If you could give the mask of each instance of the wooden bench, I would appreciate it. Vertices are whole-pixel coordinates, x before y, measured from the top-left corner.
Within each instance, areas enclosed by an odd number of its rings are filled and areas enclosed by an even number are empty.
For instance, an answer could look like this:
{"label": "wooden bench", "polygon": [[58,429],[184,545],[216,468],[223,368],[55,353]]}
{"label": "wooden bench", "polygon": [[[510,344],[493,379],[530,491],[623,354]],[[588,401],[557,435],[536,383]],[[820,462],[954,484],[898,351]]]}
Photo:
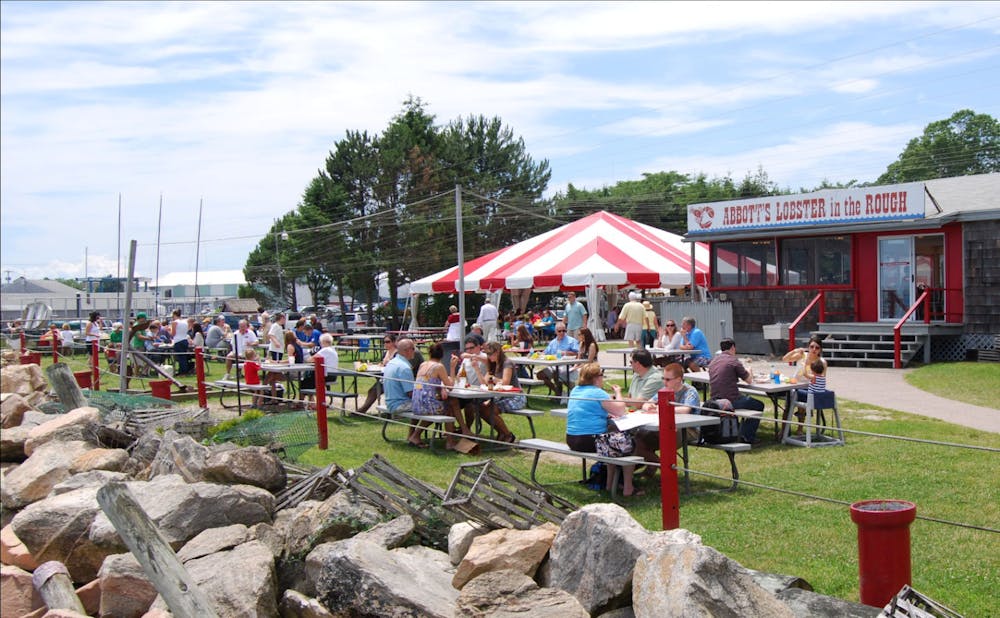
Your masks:
{"label": "wooden bench", "polygon": [[[225,395],[230,392],[237,390],[237,382],[233,380],[218,380],[212,383],[212,386],[219,389],[220,399],[220,404],[225,408],[231,408],[235,406],[225,404]],[[252,385],[241,382],[239,384],[239,391],[246,392],[257,395],[263,394],[270,398],[271,385],[266,384],[254,384]],[[283,398],[284,394],[284,389],[283,385],[278,383],[275,390],[277,398]]]}
{"label": "wooden bench", "polygon": [[422,430],[428,435],[428,439],[432,452],[434,449],[435,435],[442,435],[444,431],[443,425],[451,423],[456,423],[456,419],[449,415],[420,415],[408,412],[402,413],[391,413],[385,405],[377,405],[376,409],[380,415],[385,419],[383,423],[381,434],[385,442],[393,442],[388,438],[387,431],[388,427],[393,419],[404,419],[412,421],[419,421],[432,423],[427,427]]}
{"label": "wooden bench", "polygon": [[587,481],[587,460],[609,464],[612,483],[612,497],[616,497],[620,466],[630,465],[634,466],[642,464],[644,460],[641,456],[606,457],[593,453],[584,453],[571,450],[567,444],[543,439],[524,439],[519,442],[520,447],[535,451],[530,476],[532,481],[540,485],[536,478],[536,472],[540,457],[542,452],[550,452],[581,458],[582,480]]}

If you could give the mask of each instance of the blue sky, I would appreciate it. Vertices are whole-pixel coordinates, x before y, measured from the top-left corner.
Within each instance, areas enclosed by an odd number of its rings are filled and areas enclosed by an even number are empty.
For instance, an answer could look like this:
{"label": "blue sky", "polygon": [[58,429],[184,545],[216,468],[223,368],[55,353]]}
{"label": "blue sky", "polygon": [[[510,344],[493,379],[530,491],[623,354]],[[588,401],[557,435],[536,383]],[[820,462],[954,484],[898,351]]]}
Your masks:
{"label": "blue sky", "polygon": [[118,271],[117,204],[123,195],[122,273],[129,239],[138,240],[137,274],[154,276],[158,200],[164,204],[159,274],[195,269],[199,200],[203,200],[201,270],[238,269],[275,218],[295,207],[306,185],[345,130],[382,131],[410,94],[422,98],[441,124],[465,115],[499,116],[520,136],[535,159],[548,159],[553,172],[550,193],[574,186],[594,188],[664,170],[740,178],[761,166],[781,187],[812,187],[823,181],[874,180],[927,124],[965,108],[1000,116],[1000,2],[550,3],[328,3],[258,2],[108,3],[2,2],[0,19],[0,270],[29,277],[84,276],[99,276]]}

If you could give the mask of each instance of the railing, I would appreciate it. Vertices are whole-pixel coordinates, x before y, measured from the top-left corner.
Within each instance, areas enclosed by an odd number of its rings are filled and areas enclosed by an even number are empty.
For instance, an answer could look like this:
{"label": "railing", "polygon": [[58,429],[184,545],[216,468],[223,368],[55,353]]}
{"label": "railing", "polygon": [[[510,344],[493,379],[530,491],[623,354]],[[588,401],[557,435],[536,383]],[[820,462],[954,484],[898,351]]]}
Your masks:
{"label": "railing", "polygon": [[789,353],[796,348],[796,338],[795,336],[796,328],[802,321],[813,307],[819,304],[819,322],[824,322],[826,317],[825,296],[825,290],[820,290],[814,298],[788,327],[789,337]]}
{"label": "railing", "polygon": [[894,368],[899,370],[902,366],[901,357],[901,329],[904,324],[917,309],[923,306],[923,320],[926,324],[930,324],[930,302],[931,290],[927,289],[920,294],[916,300],[903,315],[893,328],[894,340]]}

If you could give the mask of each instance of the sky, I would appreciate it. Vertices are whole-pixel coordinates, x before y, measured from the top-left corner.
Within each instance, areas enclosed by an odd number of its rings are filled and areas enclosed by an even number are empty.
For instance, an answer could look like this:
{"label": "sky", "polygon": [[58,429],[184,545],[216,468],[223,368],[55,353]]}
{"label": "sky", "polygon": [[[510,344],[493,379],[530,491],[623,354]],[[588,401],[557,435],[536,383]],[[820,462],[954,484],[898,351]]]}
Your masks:
{"label": "sky", "polygon": [[[410,96],[419,97],[441,125],[468,115],[498,116],[520,137],[534,160],[548,159],[552,172],[548,195],[574,187],[594,189],[662,170],[739,179],[761,168],[782,188],[810,189],[822,182],[874,181],[926,125],[966,108],[1000,117],[1000,2],[736,2],[453,3],[327,2],[18,2],[0,2],[0,277],[101,277],[126,272],[130,240],[137,241],[136,275],[148,277],[179,271],[239,269],[276,218],[294,209],[335,143],[349,131],[381,132]],[[157,262],[157,222],[162,199],[162,218]]]}

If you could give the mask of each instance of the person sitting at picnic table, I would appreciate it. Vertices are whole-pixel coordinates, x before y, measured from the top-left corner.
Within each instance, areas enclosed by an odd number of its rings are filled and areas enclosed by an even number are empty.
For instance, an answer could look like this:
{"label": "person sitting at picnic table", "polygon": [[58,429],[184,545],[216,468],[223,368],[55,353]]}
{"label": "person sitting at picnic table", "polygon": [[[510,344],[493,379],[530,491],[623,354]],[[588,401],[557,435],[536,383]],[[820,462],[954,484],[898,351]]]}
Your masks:
{"label": "person sitting at picnic table", "polygon": [[293,330],[298,340],[303,343],[307,343],[308,339],[304,328],[307,322],[306,318],[299,318],[295,323]]}
{"label": "person sitting at picnic table", "polygon": [[[334,345],[334,341],[332,336],[325,333],[319,337],[320,347],[315,356],[323,357],[324,372],[325,376],[329,376],[337,371],[339,367],[339,356]],[[309,389],[316,389],[316,375],[314,371],[306,372],[300,382],[300,400],[304,400],[307,396],[311,401],[314,396],[303,394],[303,391]]]}
{"label": "person sitting at picnic table", "polygon": [[390,413],[400,413],[412,411],[412,392],[414,388],[414,378],[415,374],[411,365],[411,361],[415,353],[415,346],[412,340],[404,338],[396,342],[396,353],[386,366],[383,373],[386,407]]}
{"label": "person sitting at picnic table", "polygon": [[[483,351],[485,341],[479,335],[469,334],[464,341],[464,351],[460,356],[461,364],[457,376],[460,385],[462,380],[471,388],[476,388],[483,384],[480,379],[488,373],[487,358]],[[477,415],[482,416],[482,404],[481,400],[471,399],[463,401],[456,399],[456,405],[464,409],[464,417],[466,426],[472,425]]]}
{"label": "person sitting at picnic table", "polygon": [[[536,330],[542,338],[547,339],[553,338],[555,334],[555,328],[557,321],[555,314],[549,309],[545,309],[542,316],[539,321],[535,323]],[[573,334],[568,332],[569,336],[574,336]]]}
{"label": "person sitting at picnic table", "polygon": [[531,351],[534,345],[534,338],[533,338],[524,324],[519,324],[515,333],[513,341],[514,341],[513,345],[514,347],[523,351]]}
{"label": "person sitting at picnic table", "polygon": [[[720,353],[713,357],[708,365],[709,379],[711,398],[715,400],[725,399],[730,402],[734,410],[749,410],[764,411],[764,403],[751,397],[742,395],[739,391],[739,379],[747,383],[752,383],[751,374],[736,356],[736,345],[734,340],[730,338],[720,340]],[[740,425],[740,433],[741,441],[748,444],[757,444],[756,434],[761,419],[755,418],[742,418]]]}
{"label": "person sitting at picnic table", "polygon": [[224,329],[225,323],[225,316],[219,315],[214,318],[205,335],[205,347],[209,350],[216,350],[225,346],[225,333]]}
{"label": "person sitting at picnic table", "polygon": [[655,343],[654,347],[660,349],[679,352],[676,354],[670,354],[659,356],[654,359],[654,363],[659,366],[663,367],[674,362],[681,362],[683,356],[680,352],[683,341],[683,337],[677,328],[675,320],[671,319],[667,319]]}
{"label": "person sitting at picnic table", "polygon": [[[617,385],[612,385],[613,394],[609,395],[604,389],[604,371],[598,363],[587,363],[582,366],[579,372],[579,383],[570,391],[566,427],[566,444],[574,451],[584,453],[598,453],[597,442],[598,437],[608,433],[609,419],[624,416],[626,412],[626,404],[621,395],[621,388]],[[628,497],[641,495],[645,493],[633,486],[634,466],[623,466],[624,487],[623,494]],[[611,475],[608,475],[608,489],[610,489]]]}
{"label": "person sitting at picnic table", "polygon": [[681,350],[698,350],[700,354],[694,355],[685,355],[682,364],[687,367],[690,371],[695,372],[699,371],[710,363],[711,359],[711,351],[707,339],[702,331],[696,327],[696,321],[694,317],[686,316],[682,320],[682,339]]}
{"label": "person sitting at picnic table", "polygon": [[[555,332],[557,336],[548,343],[544,351],[544,355],[560,357],[577,357],[579,353],[579,344],[576,339],[568,336],[565,324],[557,323]],[[558,371],[556,367],[546,367],[537,373],[537,377],[543,380],[550,390],[554,392],[556,397],[562,397],[562,383],[566,380],[569,388],[575,380],[574,372],[567,378],[564,372]]]}
{"label": "person sitting at picnic table", "polygon": [[[599,346],[591,330],[587,327],[583,327],[578,330],[576,337],[579,349],[578,357],[580,358],[580,364],[591,362],[598,362]],[[571,372],[571,380],[576,381],[573,377]],[[569,334],[569,329],[567,326],[567,334]]]}
{"label": "person sitting at picnic table", "polygon": [[[458,356],[451,356],[451,367],[447,370],[442,362],[444,355],[444,346],[440,343],[434,343],[429,350],[429,359],[422,363],[418,369],[413,387],[411,409],[413,413],[421,416],[440,415],[446,408],[449,415],[455,418],[462,435],[470,435],[469,430],[458,407],[450,402],[446,405],[447,395],[447,388],[454,385],[453,377],[460,360]],[[421,440],[422,431],[431,424],[428,420],[412,423],[407,440],[409,445],[419,448],[426,448],[429,446]],[[459,439],[453,435],[449,435],[446,441],[446,449],[453,450]],[[455,423],[448,423],[446,430],[451,434],[455,434]]]}
{"label": "person sitting at picnic table", "polygon": [[[484,348],[487,360],[486,367],[487,371],[486,375],[480,375],[480,382],[492,388],[499,386],[510,387],[520,390],[520,385],[514,363],[507,358],[499,342],[492,341],[487,343]],[[500,413],[524,409],[527,404],[526,394],[522,393],[515,395],[505,396],[482,402],[480,413],[482,419],[490,425],[497,432],[499,441],[511,443],[516,442],[516,437],[507,427]]]}
{"label": "person sitting at picnic table", "polygon": [[[362,405],[357,409],[359,413],[366,414],[370,408],[379,398],[383,391],[383,382],[376,378],[373,384],[369,389],[367,393],[366,398]],[[379,364],[384,368],[397,355],[397,348],[396,346],[397,336],[393,334],[385,334],[383,340],[385,352]]]}
{"label": "person sitting at picnic table", "polygon": [[231,342],[233,349],[226,355],[226,369],[225,374],[222,379],[227,381],[231,379],[231,372],[233,364],[237,357],[246,359],[250,358],[249,354],[253,351],[254,346],[258,344],[258,337],[250,327],[248,320],[242,318],[238,324],[238,329],[233,335]]}
{"label": "person sitting at picnic table", "polygon": [[[790,351],[783,356],[782,361],[798,363],[798,368],[791,381],[800,384],[811,384],[816,373],[812,370],[813,363],[820,362],[824,367],[823,375],[825,380],[827,361],[822,357],[823,349],[823,340],[818,336],[811,336],[806,348],[797,348]],[[795,416],[801,424],[805,421],[805,410],[796,409]],[[806,402],[807,393],[800,389],[797,394],[797,400]]]}
{"label": "person sitting at picnic table", "polygon": [[196,323],[189,325],[188,335],[189,343],[189,349],[193,350],[199,348],[205,349],[205,339],[201,324],[196,322]]}
{"label": "person sitting at picnic table", "polygon": [[[684,405],[673,406],[674,414],[699,414],[701,403],[700,397],[696,388],[684,382],[684,369],[681,364],[676,362],[667,365],[662,372],[662,387],[674,391],[674,401]],[[636,455],[642,456],[646,462],[658,464],[660,460],[657,454],[659,447],[659,431],[640,428],[635,432]],[[649,413],[656,413],[659,407],[658,396],[658,391],[655,391],[649,401],[642,405],[642,411]],[[687,440],[696,442],[699,438],[699,430],[695,428],[688,428]],[[648,467],[644,473],[645,478],[652,478],[656,472],[657,467]],[[681,439],[678,433],[677,446],[681,446]]]}
{"label": "person sitting at picnic table", "polygon": [[445,340],[450,341],[461,341],[463,334],[464,324],[461,324],[461,318],[458,309],[454,304],[449,307],[449,314],[444,325],[447,329]]}
{"label": "person sitting at picnic table", "polygon": [[[284,347],[283,360],[270,361],[275,364],[300,364],[304,362],[305,358],[303,349],[299,343],[293,331],[284,331]],[[270,385],[270,404],[274,405],[278,403],[277,392],[277,384],[282,378],[282,373],[275,371],[267,373],[266,384]]]}
{"label": "person sitting at picnic table", "polygon": [[321,347],[320,339],[322,334],[314,328],[311,323],[306,322],[302,328],[303,334],[305,338],[301,340],[304,348],[311,353]]}
{"label": "person sitting at picnic table", "polygon": [[629,387],[627,405],[633,408],[638,408],[652,399],[662,386],[663,374],[659,368],[654,365],[652,354],[644,349],[636,349],[631,354],[630,364],[634,377]]}

